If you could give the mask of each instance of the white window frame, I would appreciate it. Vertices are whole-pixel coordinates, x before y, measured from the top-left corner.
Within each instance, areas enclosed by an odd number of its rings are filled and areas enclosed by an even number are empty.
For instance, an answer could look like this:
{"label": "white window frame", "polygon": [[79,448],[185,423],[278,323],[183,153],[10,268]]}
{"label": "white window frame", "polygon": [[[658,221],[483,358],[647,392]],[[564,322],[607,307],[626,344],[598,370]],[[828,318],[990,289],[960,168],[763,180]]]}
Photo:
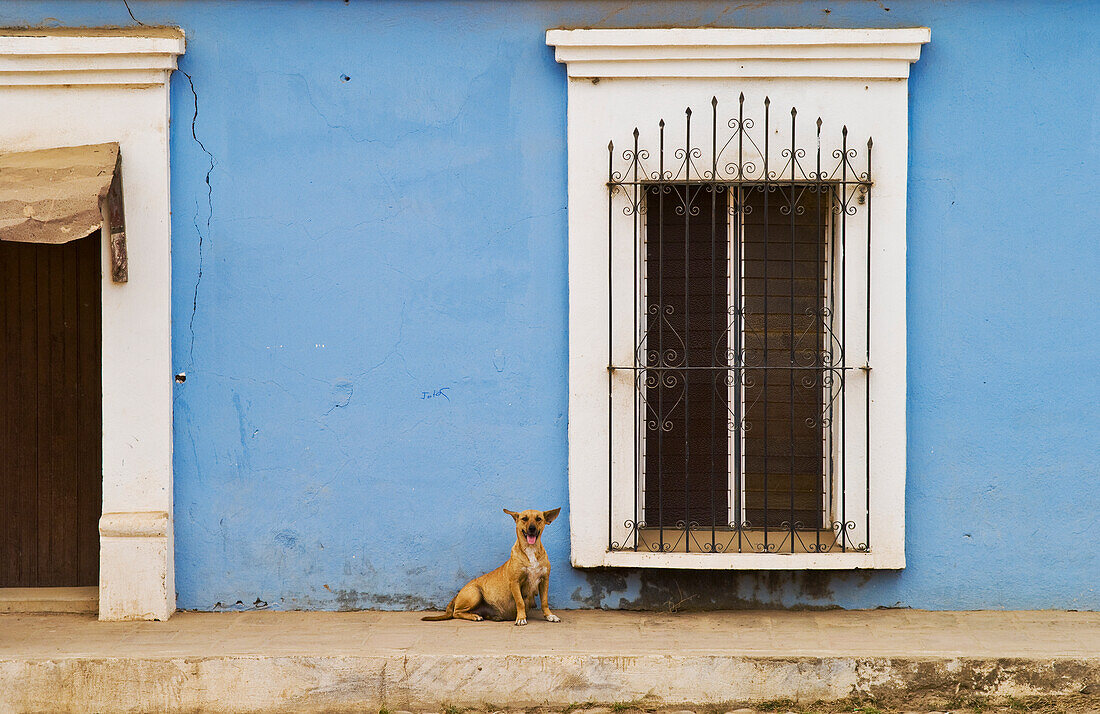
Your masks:
{"label": "white window frame", "polygon": [[172,459],[171,248],[169,149],[169,78],[184,47],[184,34],[176,28],[144,27],[131,29],[55,28],[0,31],[0,152],[118,142],[121,151],[129,272],[128,283],[111,282],[110,253],[105,238],[102,253],[102,444],[103,508],[99,523],[100,543],[99,616],[101,620],[166,620],[175,610]]}
{"label": "white window frame", "polygon": [[[571,560],[575,567],[644,567],[704,569],[899,569],[905,566],[904,546],[906,443],[906,379],[905,236],[908,141],[908,73],[931,34],[928,28],[882,29],[617,29],[548,31],[546,40],[568,72],[569,324],[569,489]],[[768,96],[779,118],[794,105],[802,116],[817,117],[834,130],[845,124],[858,142],[873,136],[874,241],[869,260],[875,281],[869,299],[860,280],[850,280],[847,351],[862,355],[868,328],[873,349],[869,421],[862,408],[849,411],[847,427],[863,433],[870,423],[869,463],[850,451],[849,470],[869,473],[868,526],[873,536],[868,552],[788,553],[700,553],[609,550],[609,460],[616,493],[631,493],[635,439],[611,430],[610,418],[629,427],[633,418],[628,400],[609,400],[608,351],[629,362],[634,334],[631,288],[611,296],[608,275],[632,267],[632,251],[608,247],[607,146],[610,138],[622,147],[635,126],[645,129],[666,118],[673,135],[687,105],[701,111],[715,95],[728,109],[742,91],[755,108]],[[858,370],[845,387],[849,399],[863,406],[868,372]],[[632,375],[612,372],[628,388],[611,392],[630,394]],[[614,343],[609,345],[608,320],[613,298]],[[866,248],[855,248],[857,260],[867,260]],[[870,299],[870,326],[863,318]]]}

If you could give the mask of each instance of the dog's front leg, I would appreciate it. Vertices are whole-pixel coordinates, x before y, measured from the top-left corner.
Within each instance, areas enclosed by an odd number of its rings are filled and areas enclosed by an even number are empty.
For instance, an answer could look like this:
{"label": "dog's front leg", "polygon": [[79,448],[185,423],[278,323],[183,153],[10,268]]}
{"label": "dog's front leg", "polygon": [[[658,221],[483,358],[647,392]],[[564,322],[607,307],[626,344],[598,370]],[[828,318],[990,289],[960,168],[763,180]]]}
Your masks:
{"label": "dog's front leg", "polygon": [[544,616],[547,621],[556,623],[561,621],[560,618],[553,614],[549,608],[548,603],[548,577],[544,577],[540,582],[539,591],[539,595]]}
{"label": "dog's front leg", "polygon": [[526,615],[525,603],[518,579],[514,579],[510,583],[511,592],[515,601],[517,614],[515,624],[517,626],[523,626],[527,624]]}

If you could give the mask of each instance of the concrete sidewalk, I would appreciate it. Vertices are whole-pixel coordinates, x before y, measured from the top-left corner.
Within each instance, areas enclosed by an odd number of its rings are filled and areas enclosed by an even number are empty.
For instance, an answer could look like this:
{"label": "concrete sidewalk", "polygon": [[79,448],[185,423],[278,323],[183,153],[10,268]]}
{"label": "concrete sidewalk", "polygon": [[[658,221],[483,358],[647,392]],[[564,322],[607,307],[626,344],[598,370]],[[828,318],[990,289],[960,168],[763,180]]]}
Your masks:
{"label": "concrete sidewalk", "polygon": [[654,704],[750,702],[785,698],[806,701],[842,699],[856,693],[888,699],[930,693],[1026,696],[1100,693],[1100,613],[1046,612],[941,612],[882,610],[878,611],[661,613],[561,611],[562,624],[550,624],[537,615],[525,629],[508,623],[420,622],[420,613],[178,613],[168,622],[103,623],[82,615],[0,615],[0,711],[346,711],[480,705],[491,701],[507,707],[646,699]]}

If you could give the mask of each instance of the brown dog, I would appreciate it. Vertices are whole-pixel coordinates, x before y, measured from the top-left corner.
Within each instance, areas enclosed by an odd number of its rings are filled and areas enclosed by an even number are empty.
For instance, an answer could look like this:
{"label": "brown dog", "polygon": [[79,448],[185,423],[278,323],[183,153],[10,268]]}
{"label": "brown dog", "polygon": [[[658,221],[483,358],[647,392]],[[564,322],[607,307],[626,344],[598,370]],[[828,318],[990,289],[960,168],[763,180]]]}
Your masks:
{"label": "brown dog", "polygon": [[558,516],[560,507],[549,511],[526,510],[518,513],[503,509],[515,519],[517,541],[512,547],[510,559],[498,568],[467,583],[449,603],[444,615],[423,617],[422,620],[433,621],[455,619],[478,621],[485,619],[504,620],[515,618],[516,626],[527,625],[526,610],[534,607],[534,596],[538,593],[545,619],[550,622],[561,622],[548,607],[548,587],[550,564],[541,540],[542,530]]}

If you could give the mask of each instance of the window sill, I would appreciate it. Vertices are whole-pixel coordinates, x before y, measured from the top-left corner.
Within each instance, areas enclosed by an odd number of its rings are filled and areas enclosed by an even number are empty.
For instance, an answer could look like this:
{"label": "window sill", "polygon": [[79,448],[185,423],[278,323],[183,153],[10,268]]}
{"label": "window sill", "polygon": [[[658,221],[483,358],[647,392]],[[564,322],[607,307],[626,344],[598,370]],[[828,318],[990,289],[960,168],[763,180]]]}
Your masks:
{"label": "window sill", "polygon": [[591,558],[573,552],[572,567],[583,568],[612,567],[708,570],[843,570],[866,569],[903,569],[905,565],[904,555],[875,552],[803,553],[715,553],[607,551]]}
{"label": "window sill", "polygon": [[867,547],[860,547],[851,529],[844,537],[842,544],[838,522],[836,530],[797,529],[793,532],[777,527],[767,529],[745,527],[739,531],[730,528],[716,529],[712,532],[710,528],[701,526],[685,534],[683,530],[670,527],[663,529],[648,527],[638,531],[637,546],[635,550],[632,535],[621,551],[658,553],[662,552],[740,555],[753,554],[772,554],[783,555],[812,554],[819,555],[858,552],[867,553]]}

